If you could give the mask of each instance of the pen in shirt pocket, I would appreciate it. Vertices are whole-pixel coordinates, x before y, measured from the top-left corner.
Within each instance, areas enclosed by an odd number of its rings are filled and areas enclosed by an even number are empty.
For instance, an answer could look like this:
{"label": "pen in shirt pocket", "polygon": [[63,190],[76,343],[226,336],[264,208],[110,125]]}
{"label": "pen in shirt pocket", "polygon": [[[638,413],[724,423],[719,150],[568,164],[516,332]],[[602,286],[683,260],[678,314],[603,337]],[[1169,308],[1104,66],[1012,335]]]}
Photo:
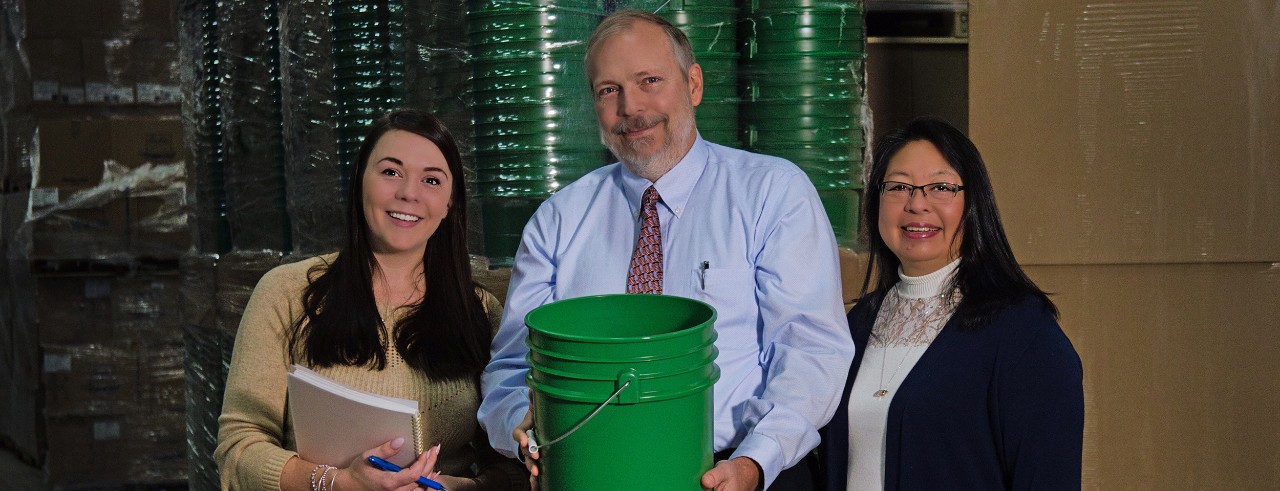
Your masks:
{"label": "pen in shirt pocket", "polygon": [[706,273],[709,268],[709,261],[702,261],[699,270],[699,274],[700,278],[701,288],[705,290],[706,286]]}

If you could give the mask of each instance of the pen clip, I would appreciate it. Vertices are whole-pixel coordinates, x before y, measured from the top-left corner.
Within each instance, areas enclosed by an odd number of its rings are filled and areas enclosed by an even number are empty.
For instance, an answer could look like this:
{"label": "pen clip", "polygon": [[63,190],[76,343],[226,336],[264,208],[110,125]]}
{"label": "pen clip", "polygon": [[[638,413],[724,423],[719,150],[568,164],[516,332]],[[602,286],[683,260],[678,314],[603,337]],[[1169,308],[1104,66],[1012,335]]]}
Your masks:
{"label": "pen clip", "polygon": [[709,261],[702,261],[702,262],[699,268],[699,273],[701,288],[705,290],[706,288],[706,272],[709,268]]}

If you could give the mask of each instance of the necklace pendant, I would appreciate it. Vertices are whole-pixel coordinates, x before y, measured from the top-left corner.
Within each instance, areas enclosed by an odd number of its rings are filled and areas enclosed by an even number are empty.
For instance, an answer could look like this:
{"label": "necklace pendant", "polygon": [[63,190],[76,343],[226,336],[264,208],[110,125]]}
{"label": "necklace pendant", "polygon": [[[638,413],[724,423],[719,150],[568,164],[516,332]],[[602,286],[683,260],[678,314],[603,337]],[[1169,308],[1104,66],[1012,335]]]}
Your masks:
{"label": "necklace pendant", "polygon": [[888,391],[884,389],[881,389],[876,391],[873,395],[874,397],[879,398],[884,396],[887,395]]}

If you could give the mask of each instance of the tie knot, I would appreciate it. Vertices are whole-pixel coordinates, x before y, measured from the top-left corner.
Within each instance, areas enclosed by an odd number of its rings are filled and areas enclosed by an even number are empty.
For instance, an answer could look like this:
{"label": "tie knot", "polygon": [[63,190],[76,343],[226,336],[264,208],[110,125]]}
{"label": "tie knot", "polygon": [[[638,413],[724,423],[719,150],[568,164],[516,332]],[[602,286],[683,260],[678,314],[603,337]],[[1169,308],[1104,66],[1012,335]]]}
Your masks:
{"label": "tie knot", "polygon": [[662,200],[655,187],[652,185],[646,189],[642,196],[642,207],[647,208],[655,205],[657,201]]}

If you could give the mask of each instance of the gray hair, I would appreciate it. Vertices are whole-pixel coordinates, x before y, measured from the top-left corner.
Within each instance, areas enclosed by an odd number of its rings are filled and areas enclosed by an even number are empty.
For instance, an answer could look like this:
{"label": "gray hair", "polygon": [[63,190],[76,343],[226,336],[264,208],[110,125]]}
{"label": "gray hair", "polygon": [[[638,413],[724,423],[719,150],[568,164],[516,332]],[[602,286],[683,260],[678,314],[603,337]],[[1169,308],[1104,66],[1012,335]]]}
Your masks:
{"label": "gray hair", "polygon": [[667,20],[655,14],[643,11],[631,9],[626,9],[615,12],[607,17],[599,24],[587,43],[585,62],[589,71],[595,46],[613,36],[631,29],[638,22],[647,22],[662,28],[667,37],[672,48],[674,58],[679,66],[683,76],[687,77],[690,68],[695,61],[692,46],[686,34]]}

